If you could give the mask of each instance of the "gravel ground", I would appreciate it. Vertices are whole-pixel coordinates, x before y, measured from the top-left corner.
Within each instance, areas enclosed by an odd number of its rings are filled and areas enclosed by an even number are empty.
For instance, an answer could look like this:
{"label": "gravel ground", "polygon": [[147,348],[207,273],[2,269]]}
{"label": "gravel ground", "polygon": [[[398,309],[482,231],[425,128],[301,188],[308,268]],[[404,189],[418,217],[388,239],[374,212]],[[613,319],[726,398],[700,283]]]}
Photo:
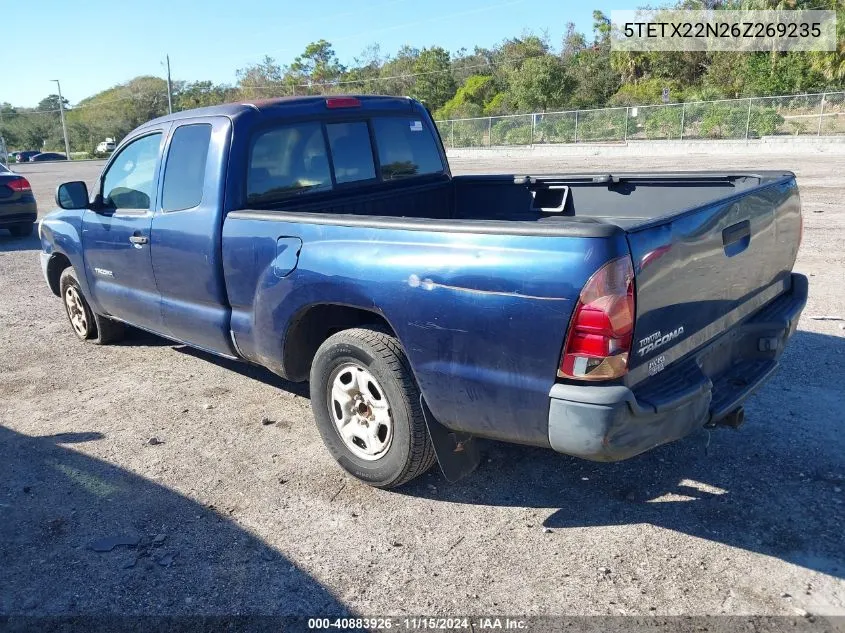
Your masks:
{"label": "gravel ground", "polygon": [[[40,277],[37,241],[0,236],[0,561],[0,614],[322,614],[348,611],[360,614],[803,614],[845,614],[845,460],[843,427],[845,330],[843,320],[813,320],[812,315],[845,318],[844,156],[745,156],[726,157],[507,159],[455,160],[454,172],[787,168],[798,173],[807,227],[796,270],[811,276],[810,301],[778,375],[747,404],[747,424],[739,431],[704,432],[620,464],[594,464],[539,449],[488,443],[481,467],[465,481],[450,485],[435,471],[394,493],[371,489],[345,476],[322,447],[310,410],[306,386],[289,384],[263,370],[222,360],[137,332],[121,345],[100,348],[75,341],[60,304]],[[100,163],[24,165],[19,169],[32,181],[43,214],[52,208],[52,191],[61,180],[94,180]]]}

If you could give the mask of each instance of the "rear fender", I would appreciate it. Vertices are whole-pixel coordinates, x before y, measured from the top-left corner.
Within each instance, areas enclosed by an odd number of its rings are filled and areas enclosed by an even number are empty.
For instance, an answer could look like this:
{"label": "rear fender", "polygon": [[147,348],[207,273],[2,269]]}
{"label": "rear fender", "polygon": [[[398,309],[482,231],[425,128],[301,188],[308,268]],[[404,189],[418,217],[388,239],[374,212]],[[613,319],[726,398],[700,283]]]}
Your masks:
{"label": "rear fender", "polygon": [[[323,225],[303,225],[238,219],[224,224],[224,253],[228,253],[227,284],[233,304],[232,331],[243,355],[285,377],[284,350],[289,329],[303,309],[324,303],[346,306],[378,314],[391,328],[403,346],[426,403],[438,422],[453,431],[536,445],[548,445],[548,392],[555,380],[563,341],[574,304],[586,280],[606,261],[628,251],[623,238],[603,239],[564,236],[454,235],[446,232]],[[297,234],[303,245],[294,271],[280,277],[281,262],[277,262],[279,237]]]}

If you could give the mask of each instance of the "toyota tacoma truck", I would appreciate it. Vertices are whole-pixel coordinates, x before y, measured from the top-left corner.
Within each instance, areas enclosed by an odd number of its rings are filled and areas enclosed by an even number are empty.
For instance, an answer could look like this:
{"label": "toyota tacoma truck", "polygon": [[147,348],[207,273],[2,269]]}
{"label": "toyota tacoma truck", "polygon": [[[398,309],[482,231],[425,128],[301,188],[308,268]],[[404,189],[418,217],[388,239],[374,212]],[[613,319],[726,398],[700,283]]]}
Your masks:
{"label": "toyota tacoma truck", "polygon": [[223,357],[261,365],[290,381],[308,381],[316,425],[330,453],[352,476],[377,487],[396,487],[427,471],[437,459],[447,475],[467,474],[477,462],[476,437],[540,446],[594,461],[623,460],[707,426],[739,426],[745,399],[771,376],[806,302],[808,279],[792,272],[803,229],[795,175],[786,171],[452,176],[435,124],[424,106],[408,97],[313,97],[224,105],[182,112],[147,122],[121,141],[90,193],[83,182],[62,183],[55,194],[59,208],[40,221],[41,263],[48,287],[62,300],[75,337],[99,345],[119,340],[127,324]]}

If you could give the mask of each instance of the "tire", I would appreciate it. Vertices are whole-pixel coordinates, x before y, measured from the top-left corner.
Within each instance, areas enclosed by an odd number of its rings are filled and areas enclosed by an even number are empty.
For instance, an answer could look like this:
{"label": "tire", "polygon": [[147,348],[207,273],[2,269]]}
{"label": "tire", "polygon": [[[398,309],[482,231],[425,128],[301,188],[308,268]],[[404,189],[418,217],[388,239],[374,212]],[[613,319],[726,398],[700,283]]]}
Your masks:
{"label": "tire", "polygon": [[75,271],[72,267],[67,267],[62,272],[60,278],[60,289],[62,299],[71,329],[78,339],[96,344],[103,345],[118,341],[123,338],[125,329],[123,324],[94,313],[83,293]]}
{"label": "tire", "polygon": [[34,228],[34,223],[23,223],[10,226],[8,229],[13,237],[26,237],[32,235]]}
{"label": "tire", "polygon": [[[420,392],[407,359],[397,339],[384,331],[366,328],[356,328],[342,331],[328,338],[317,350],[310,372],[311,405],[323,442],[337,462],[350,474],[365,483],[378,488],[391,488],[399,486],[425,473],[435,463],[435,456],[420,403]],[[345,439],[341,428],[352,434]]]}

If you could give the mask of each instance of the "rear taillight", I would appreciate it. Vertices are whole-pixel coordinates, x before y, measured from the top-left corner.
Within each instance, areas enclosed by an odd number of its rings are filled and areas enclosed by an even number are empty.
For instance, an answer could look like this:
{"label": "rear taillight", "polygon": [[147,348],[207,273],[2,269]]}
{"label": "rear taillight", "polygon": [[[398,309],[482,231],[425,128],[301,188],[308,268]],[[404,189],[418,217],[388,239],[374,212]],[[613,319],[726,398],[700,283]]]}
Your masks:
{"label": "rear taillight", "polygon": [[592,275],[581,292],[578,303],[572,317],[558,372],[560,377],[588,380],[606,380],[621,377],[626,373],[633,333],[635,312],[633,267],[630,257],[626,256],[610,261]]}
{"label": "rear taillight", "polygon": [[27,192],[31,191],[31,186],[27,179],[20,177],[14,180],[6,182],[6,186],[14,191],[19,192]]}

